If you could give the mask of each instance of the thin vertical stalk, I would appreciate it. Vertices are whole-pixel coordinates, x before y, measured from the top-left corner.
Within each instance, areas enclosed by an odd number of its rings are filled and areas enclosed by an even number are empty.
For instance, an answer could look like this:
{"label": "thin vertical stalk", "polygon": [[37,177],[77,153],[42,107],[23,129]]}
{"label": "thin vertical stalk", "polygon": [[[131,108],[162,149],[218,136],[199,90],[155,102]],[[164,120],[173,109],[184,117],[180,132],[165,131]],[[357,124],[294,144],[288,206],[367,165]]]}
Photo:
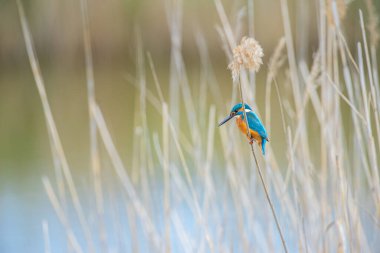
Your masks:
{"label": "thin vertical stalk", "polygon": [[69,244],[72,248],[74,252],[79,253],[83,253],[83,250],[80,245],[69,223],[69,221],[65,213],[65,211],[60,203],[58,198],[54,191],[52,186],[48,178],[43,176],[42,181],[43,185],[46,193],[53,208],[59,220],[63,226],[65,230],[66,236]]}
{"label": "thin vertical stalk", "polygon": [[[275,221],[277,229],[279,233],[284,251],[284,252],[288,252],[284,237],[280,227],[276,213],[272,202],[268,191],[267,186],[262,175],[261,167],[259,165],[255,152],[254,153],[253,143],[250,143],[252,154],[254,158],[259,176],[264,190],[266,198],[270,206],[271,211]],[[239,81],[238,85],[240,92],[241,99],[243,107],[244,119],[247,126],[247,134],[251,140],[251,137],[250,130],[246,114],[245,104],[240,79],[240,74],[239,76]]]}
{"label": "thin vertical stalk", "polygon": [[100,163],[98,145],[97,132],[97,128],[95,120],[91,112],[91,108],[95,106],[95,88],[91,42],[87,0],[80,0],[81,8],[81,13],[83,33],[83,41],[86,72],[88,102],[89,118],[90,152],[91,167],[93,175],[94,183],[94,187],[96,206],[97,214],[99,221],[99,228],[101,247],[103,252],[107,251],[106,250],[106,236],[104,218],[104,209],[102,188]]}
{"label": "thin vertical stalk", "polygon": [[164,236],[165,240],[164,247],[164,252],[171,252],[170,237],[170,208],[171,203],[170,202],[170,172],[169,167],[170,169],[169,158],[169,130],[168,117],[169,119],[168,112],[168,107],[166,103],[163,103],[162,107],[163,117],[162,127],[163,139],[163,161],[164,183],[164,208],[165,230]]}
{"label": "thin vertical stalk", "polygon": [[51,248],[49,232],[49,226],[47,220],[43,220],[42,225],[43,232],[44,242],[45,253],[51,253]]}
{"label": "thin vertical stalk", "polygon": [[[252,0],[247,0],[248,16],[248,33],[250,37],[254,37],[254,1]],[[256,73],[254,72],[249,72],[249,83],[253,92],[253,97],[255,97],[256,91]]]}
{"label": "thin vertical stalk", "polygon": [[276,225],[278,231],[281,239],[283,248],[285,252],[288,252],[285,240],[283,234],[281,230],[277,216],[275,212],[273,204],[269,195],[268,190],[266,184],[262,175],[261,169],[259,165],[254,151],[253,144],[250,144],[252,153],[255,160],[257,170],[260,177],[261,182],[263,186],[266,197],[271,209]]}

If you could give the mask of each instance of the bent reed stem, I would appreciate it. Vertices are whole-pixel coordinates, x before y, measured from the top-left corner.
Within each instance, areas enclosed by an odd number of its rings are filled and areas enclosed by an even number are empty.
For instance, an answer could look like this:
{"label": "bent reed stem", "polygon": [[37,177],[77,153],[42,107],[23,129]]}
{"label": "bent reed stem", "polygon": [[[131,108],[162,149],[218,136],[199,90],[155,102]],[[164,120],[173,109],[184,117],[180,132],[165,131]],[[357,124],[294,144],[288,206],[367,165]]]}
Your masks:
{"label": "bent reed stem", "polygon": [[[285,253],[289,253],[288,252],[284,237],[281,229],[279,223],[273,204],[269,195],[268,189],[266,184],[262,175],[261,167],[259,165],[255,152],[254,153],[253,143],[250,143],[252,154],[254,158],[256,165],[257,170],[263,187],[267,201],[268,201],[271,211],[275,221],[277,229],[279,233],[284,251]],[[240,95],[243,107],[244,119],[247,126],[247,134],[251,140],[251,138],[250,129],[248,124],[245,107],[245,103],[244,101],[242,87],[240,79],[240,75],[239,73],[238,85],[240,93]]]}

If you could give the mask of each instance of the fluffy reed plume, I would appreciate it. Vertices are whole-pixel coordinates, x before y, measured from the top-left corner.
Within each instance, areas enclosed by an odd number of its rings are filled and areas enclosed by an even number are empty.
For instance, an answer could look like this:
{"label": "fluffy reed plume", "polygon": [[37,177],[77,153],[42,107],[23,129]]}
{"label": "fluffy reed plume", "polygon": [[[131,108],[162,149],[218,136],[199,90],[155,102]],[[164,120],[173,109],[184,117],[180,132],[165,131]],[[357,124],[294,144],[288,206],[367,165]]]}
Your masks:
{"label": "fluffy reed plume", "polygon": [[232,77],[234,82],[238,80],[241,68],[245,68],[249,70],[256,71],[256,72],[260,69],[260,65],[263,63],[262,58],[264,55],[263,50],[259,43],[253,38],[243,37],[241,41],[240,45],[233,49],[233,60],[228,66],[232,73]]}

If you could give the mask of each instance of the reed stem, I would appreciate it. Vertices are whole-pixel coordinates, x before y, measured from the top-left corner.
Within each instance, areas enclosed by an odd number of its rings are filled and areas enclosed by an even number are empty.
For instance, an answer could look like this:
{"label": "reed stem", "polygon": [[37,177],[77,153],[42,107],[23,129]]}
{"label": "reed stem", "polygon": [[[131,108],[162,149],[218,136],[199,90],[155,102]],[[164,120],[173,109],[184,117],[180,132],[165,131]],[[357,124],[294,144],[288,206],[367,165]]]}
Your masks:
{"label": "reed stem", "polygon": [[262,175],[261,169],[258,163],[257,158],[254,151],[253,144],[250,144],[252,152],[256,165],[257,170],[260,177],[261,182],[263,186],[266,197],[271,209],[276,225],[278,231],[281,239],[284,250],[284,252],[288,252],[284,237],[278,221],[277,215],[276,215],[273,204],[269,195],[268,190],[266,184]]}
{"label": "reed stem", "polygon": [[[284,252],[288,253],[287,247],[285,241],[282,231],[279,224],[278,220],[273,204],[269,195],[268,189],[266,184],[262,175],[261,167],[260,167],[255,154],[253,146],[253,143],[250,143],[252,154],[254,158],[256,165],[257,170],[265,193],[266,198],[268,202],[276,224],[277,229],[279,233],[284,251]],[[244,119],[247,126],[247,136],[251,139],[250,129],[248,124],[245,107],[245,103],[244,101],[242,87],[240,79],[240,75],[239,74],[238,85],[241,99],[243,107]]]}

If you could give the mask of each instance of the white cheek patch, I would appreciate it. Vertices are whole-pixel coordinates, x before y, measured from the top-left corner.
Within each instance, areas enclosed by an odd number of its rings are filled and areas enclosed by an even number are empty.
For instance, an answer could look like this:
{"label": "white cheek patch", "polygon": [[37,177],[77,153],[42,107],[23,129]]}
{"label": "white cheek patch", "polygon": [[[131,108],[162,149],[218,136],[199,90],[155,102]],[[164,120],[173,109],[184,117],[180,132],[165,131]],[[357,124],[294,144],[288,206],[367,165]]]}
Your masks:
{"label": "white cheek patch", "polygon": [[[246,113],[251,112],[253,111],[249,109],[245,109],[245,111]],[[236,114],[235,113],[234,117],[237,117],[242,115]]]}

